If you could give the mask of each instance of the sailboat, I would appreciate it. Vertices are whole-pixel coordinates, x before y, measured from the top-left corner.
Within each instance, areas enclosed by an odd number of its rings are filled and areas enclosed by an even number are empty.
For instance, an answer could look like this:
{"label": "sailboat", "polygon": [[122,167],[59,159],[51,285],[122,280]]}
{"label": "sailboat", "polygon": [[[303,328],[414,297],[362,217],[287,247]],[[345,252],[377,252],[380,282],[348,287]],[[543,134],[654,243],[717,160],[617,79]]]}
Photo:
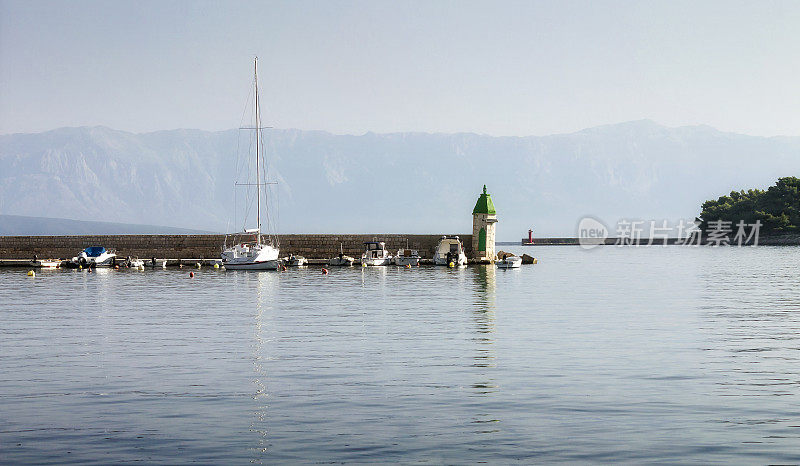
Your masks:
{"label": "sailboat", "polygon": [[[260,102],[259,104],[257,56],[254,60],[254,126],[250,128],[242,128],[255,130],[255,146],[256,200],[257,204],[256,215],[256,228],[246,229],[242,232],[226,236],[221,257],[223,265],[226,270],[276,270],[282,265],[279,256],[279,247],[276,239],[271,235],[262,235],[261,226],[261,186],[266,185],[260,179],[261,131]],[[245,187],[253,184],[246,183]]]}
{"label": "sailboat", "polygon": [[343,245],[344,244],[340,243],[340,252],[338,256],[334,257],[329,260],[328,264],[332,266],[352,266],[355,260],[353,257],[345,255],[343,251]]}

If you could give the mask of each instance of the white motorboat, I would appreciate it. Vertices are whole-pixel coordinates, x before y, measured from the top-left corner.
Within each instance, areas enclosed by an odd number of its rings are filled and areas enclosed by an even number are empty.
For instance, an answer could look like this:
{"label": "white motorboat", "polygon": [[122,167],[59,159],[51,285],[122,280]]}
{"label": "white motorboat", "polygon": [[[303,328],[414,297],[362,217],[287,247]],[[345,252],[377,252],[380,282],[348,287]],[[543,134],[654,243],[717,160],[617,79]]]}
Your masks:
{"label": "white motorboat", "polygon": [[421,258],[417,250],[409,249],[400,249],[394,259],[395,264],[399,266],[407,266],[405,265],[415,266],[419,265]]}
{"label": "white motorboat", "polygon": [[496,262],[497,267],[502,269],[519,268],[522,263],[522,258],[518,256],[505,256]]}
{"label": "white motorboat", "polygon": [[352,266],[355,260],[353,257],[345,255],[343,252],[343,246],[340,242],[340,253],[335,257],[331,258],[328,262],[329,265],[334,266]]}
{"label": "white motorboat", "polygon": [[262,235],[261,226],[261,189],[266,183],[261,181],[262,170],[260,166],[262,155],[260,105],[258,87],[257,56],[254,60],[253,103],[254,124],[250,129],[255,131],[255,170],[253,174],[255,182],[242,183],[243,186],[256,186],[255,198],[256,202],[256,229],[246,229],[241,233],[226,236],[221,257],[223,265],[226,270],[277,270],[281,265],[277,237],[273,235]]}
{"label": "white motorboat", "polygon": [[390,265],[392,262],[392,257],[385,248],[385,242],[365,242],[366,249],[361,258],[362,265],[377,266],[381,266]]}
{"label": "white motorboat", "polygon": [[94,246],[86,248],[78,254],[78,256],[74,257],[69,261],[69,265],[73,267],[113,267],[116,262],[116,255],[114,251],[100,246]]}
{"label": "white motorboat", "polygon": [[306,258],[302,256],[295,256],[294,254],[290,254],[290,257],[284,258],[283,263],[287,266],[307,266],[308,262]]}
{"label": "white motorboat", "polygon": [[445,236],[442,236],[436,250],[434,257],[434,265],[450,265],[451,263],[455,266],[463,266],[467,265],[467,258],[464,252],[462,244],[458,236],[449,237]]}
{"label": "white motorboat", "polygon": [[62,260],[53,260],[47,259],[43,260],[35,259],[30,262],[33,267],[46,268],[56,268],[60,267]]}

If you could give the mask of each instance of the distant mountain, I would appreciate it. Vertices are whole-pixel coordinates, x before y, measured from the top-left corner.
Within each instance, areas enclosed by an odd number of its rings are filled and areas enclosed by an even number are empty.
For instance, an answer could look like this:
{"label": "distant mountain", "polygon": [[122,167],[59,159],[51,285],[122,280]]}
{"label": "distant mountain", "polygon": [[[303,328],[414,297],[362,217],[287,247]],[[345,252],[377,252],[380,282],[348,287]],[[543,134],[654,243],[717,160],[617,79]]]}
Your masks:
{"label": "distant mountain", "polygon": [[[417,133],[337,135],[317,131],[267,130],[264,138],[269,178],[279,183],[270,187],[271,216],[263,222],[273,222],[281,233],[368,232],[428,233],[471,230],[471,210],[484,183],[493,197],[499,215],[498,240],[518,240],[533,226],[537,236],[572,236],[579,218],[590,213],[612,225],[620,218],[666,219],[695,218],[703,201],[737,188],[770,186],[778,177],[800,175],[800,138],[750,136],[721,132],[706,126],[670,128],[645,120],[585,129],[580,132],[539,137],[495,137],[473,134],[433,134]],[[234,181],[247,182],[246,153],[252,145],[251,132],[234,130],[219,132],[180,130],[136,134],[100,127],[64,128],[37,134],[0,135],[0,213],[31,216],[64,217],[93,221],[173,225],[193,229],[221,231],[240,229],[252,187],[234,188]]]}
{"label": "distant mountain", "polygon": [[80,235],[103,234],[206,234],[214,232],[170,227],[149,225],[141,225],[105,222],[82,221],[69,219],[4,215],[0,215],[0,236],[17,235]]}

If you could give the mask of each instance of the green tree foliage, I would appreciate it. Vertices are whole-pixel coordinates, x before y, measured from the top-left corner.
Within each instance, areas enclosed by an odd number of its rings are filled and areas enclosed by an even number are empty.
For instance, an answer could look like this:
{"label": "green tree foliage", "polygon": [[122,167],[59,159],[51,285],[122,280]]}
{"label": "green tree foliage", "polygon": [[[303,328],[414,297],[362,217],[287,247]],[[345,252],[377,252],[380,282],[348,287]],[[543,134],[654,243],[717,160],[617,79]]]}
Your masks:
{"label": "green tree foliage", "polygon": [[761,234],[777,234],[800,233],[800,178],[794,177],[785,177],[779,179],[776,184],[766,190],[752,189],[747,191],[731,192],[729,196],[723,196],[716,200],[710,200],[703,203],[701,217],[703,231],[709,229],[709,222],[718,220],[731,221],[733,226],[741,220],[748,224],[753,224],[757,221],[761,221]]}

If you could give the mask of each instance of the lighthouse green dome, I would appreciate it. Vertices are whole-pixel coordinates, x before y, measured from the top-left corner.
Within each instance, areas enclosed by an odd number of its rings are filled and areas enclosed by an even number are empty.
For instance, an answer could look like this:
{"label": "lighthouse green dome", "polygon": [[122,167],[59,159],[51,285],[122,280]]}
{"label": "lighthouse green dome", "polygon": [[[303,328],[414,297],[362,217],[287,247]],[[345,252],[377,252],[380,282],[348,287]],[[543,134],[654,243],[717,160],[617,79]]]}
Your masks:
{"label": "lighthouse green dome", "polygon": [[473,210],[473,214],[488,214],[495,215],[496,211],[492,201],[491,196],[487,193],[485,184],[482,191],[484,192],[480,196]]}

